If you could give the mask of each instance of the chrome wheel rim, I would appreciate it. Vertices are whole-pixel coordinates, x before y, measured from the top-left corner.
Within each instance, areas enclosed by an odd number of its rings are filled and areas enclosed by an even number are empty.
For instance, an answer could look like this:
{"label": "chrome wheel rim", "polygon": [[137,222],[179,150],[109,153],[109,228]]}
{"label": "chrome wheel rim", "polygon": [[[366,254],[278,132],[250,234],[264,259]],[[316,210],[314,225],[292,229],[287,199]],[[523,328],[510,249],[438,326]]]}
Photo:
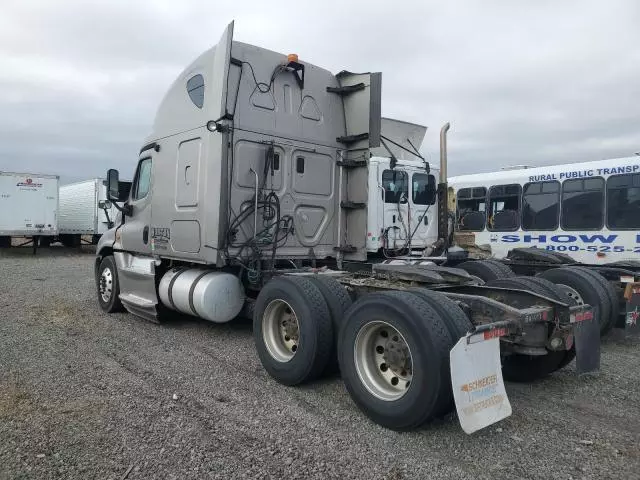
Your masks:
{"label": "chrome wheel rim", "polygon": [[111,299],[113,288],[113,275],[110,268],[104,268],[100,276],[99,293],[104,303],[108,303]]}
{"label": "chrome wheel rim", "polygon": [[354,359],[357,373],[362,383],[373,396],[385,401],[394,401],[403,397],[408,391],[412,381],[413,373],[413,366],[411,352],[405,339],[399,331],[388,323],[383,321],[371,321],[361,328],[356,337],[354,347]]}
{"label": "chrome wheel rim", "polygon": [[290,304],[283,300],[279,299],[274,299],[267,306],[264,313],[262,322],[263,340],[270,355],[276,360],[283,363],[290,361],[295,355],[299,347],[300,340],[299,325],[297,316]]}

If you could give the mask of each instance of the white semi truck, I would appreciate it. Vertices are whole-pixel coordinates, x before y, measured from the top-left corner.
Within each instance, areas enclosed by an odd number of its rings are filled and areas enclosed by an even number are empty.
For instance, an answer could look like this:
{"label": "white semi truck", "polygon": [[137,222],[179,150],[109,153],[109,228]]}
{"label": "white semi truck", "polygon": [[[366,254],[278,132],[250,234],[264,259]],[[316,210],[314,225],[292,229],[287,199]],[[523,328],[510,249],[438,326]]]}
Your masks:
{"label": "white semi truck", "polygon": [[[122,211],[119,222],[98,241],[95,273],[98,302],[105,312],[127,311],[157,323],[175,311],[223,323],[241,314],[252,315],[256,348],[264,368],[276,381],[293,386],[339,370],[350,395],[366,415],[385,427],[401,430],[414,428],[455,408],[464,431],[470,433],[506,417],[512,412],[502,379],[526,381],[545,376],[575,360],[578,373],[599,369],[599,329],[593,306],[576,300],[548,280],[514,277],[498,285],[486,284],[463,270],[439,266],[427,259],[408,264],[397,258],[413,251],[414,238],[428,245],[427,256],[446,250],[449,227],[446,180],[446,125],[441,134],[440,179],[418,155],[420,127],[381,119],[381,73],[333,73],[299,59],[235,41],[231,23],[218,44],[190,64],[169,89],[158,110],[152,133],[142,146],[129,194],[123,194],[117,170],[107,171],[108,198]],[[416,160],[403,159],[396,149],[411,153]]]}
{"label": "white semi truck", "polygon": [[106,186],[103,179],[97,178],[61,186],[59,190],[59,240],[66,246],[81,246],[82,236],[90,236],[95,245],[102,234],[113,226],[117,210],[107,198]]}
{"label": "white semi truck", "polygon": [[59,176],[53,175],[26,173],[0,172],[0,248],[10,248],[12,237],[26,237],[33,240],[36,247],[39,239],[46,240],[52,238],[58,234],[58,198]]}

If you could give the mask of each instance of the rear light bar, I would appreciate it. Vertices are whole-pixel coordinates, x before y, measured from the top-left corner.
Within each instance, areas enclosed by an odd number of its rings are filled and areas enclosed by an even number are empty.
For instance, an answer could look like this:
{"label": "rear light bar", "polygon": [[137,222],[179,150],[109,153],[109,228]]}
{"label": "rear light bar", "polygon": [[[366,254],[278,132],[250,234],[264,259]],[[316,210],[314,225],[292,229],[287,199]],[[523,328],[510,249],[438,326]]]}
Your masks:
{"label": "rear light bar", "polygon": [[584,307],[584,309],[580,311],[572,311],[570,314],[570,323],[577,323],[579,322],[593,320],[594,317],[593,312],[590,307]]}
{"label": "rear light bar", "polygon": [[509,335],[511,326],[510,322],[502,321],[478,326],[467,336],[467,343],[472,344]]}

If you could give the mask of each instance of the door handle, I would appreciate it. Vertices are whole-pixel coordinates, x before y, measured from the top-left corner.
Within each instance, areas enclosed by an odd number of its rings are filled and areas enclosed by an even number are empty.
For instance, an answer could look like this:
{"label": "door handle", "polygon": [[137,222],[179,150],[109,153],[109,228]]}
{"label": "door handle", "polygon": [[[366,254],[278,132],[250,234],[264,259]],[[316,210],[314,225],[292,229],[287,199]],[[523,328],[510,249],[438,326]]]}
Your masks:
{"label": "door handle", "polygon": [[143,230],[143,243],[146,244],[148,243],[149,233],[149,227],[147,226],[145,226]]}

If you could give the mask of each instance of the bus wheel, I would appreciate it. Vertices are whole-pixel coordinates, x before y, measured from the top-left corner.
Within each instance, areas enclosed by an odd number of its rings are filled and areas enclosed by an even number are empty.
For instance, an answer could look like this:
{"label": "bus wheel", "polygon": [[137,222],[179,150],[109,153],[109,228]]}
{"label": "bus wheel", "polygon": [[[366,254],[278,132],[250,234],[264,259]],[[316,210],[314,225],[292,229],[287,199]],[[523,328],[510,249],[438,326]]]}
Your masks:
{"label": "bus wheel", "polygon": [[339,336],[338,353],[342,378],[351,397],[361,410],[373,421],[385,427],[397,430],[409,430],[417,427],[434,417],[453,408],[450,374],[449,353],[453,343],[444,323],[438,314],[427,302],[410,292],[384,292],[368,295],[355,302],[347,313]]}
{"label": "bus wheel", "polygon": [[585,303],[591,305],[594,309],[599,321],[601,336],[608,331],[611,320],[611,310],[609,298],[605,288],[583,269],[579,269],[572,267],[562,267],[560,268],[552,269],[542,272],[539,277],[549,280],[558,285],[562,285],[569,296],[573,298],[579,303]]}
{"label": "bus wheel", "polygon": [[330,312],[332,323],[334,339],[331,357],[325,371],[326,374],[333,374],[340,370],[337,357],[337,339],[343,320],[345,313],[352,304],[352,300],[344,286],[332,277],[325,275],[315,275],[309,277],[316,285],[322,294],[326,302]]}
{"label": "bus wheel", "polygon": [[477,260],[475,261],[466,261],[456,266],[456,267],[466,271],[466,272],[479,278],[485,282],[489,282],[496,279],[513,277],[515,275],[508,266],[497,261],[493,260]]}
{"label": "bus wheel", "polygon": [[253,334],[258,355],[265,370],[277,381],[286,385],[296,385],[317,378],[324,370],[330,358],[333,347],[333,335],[330,312],[320,290],[313,281],[297,276],[283,276],[272,279],[261,290],[256,300],[253,323]]}

